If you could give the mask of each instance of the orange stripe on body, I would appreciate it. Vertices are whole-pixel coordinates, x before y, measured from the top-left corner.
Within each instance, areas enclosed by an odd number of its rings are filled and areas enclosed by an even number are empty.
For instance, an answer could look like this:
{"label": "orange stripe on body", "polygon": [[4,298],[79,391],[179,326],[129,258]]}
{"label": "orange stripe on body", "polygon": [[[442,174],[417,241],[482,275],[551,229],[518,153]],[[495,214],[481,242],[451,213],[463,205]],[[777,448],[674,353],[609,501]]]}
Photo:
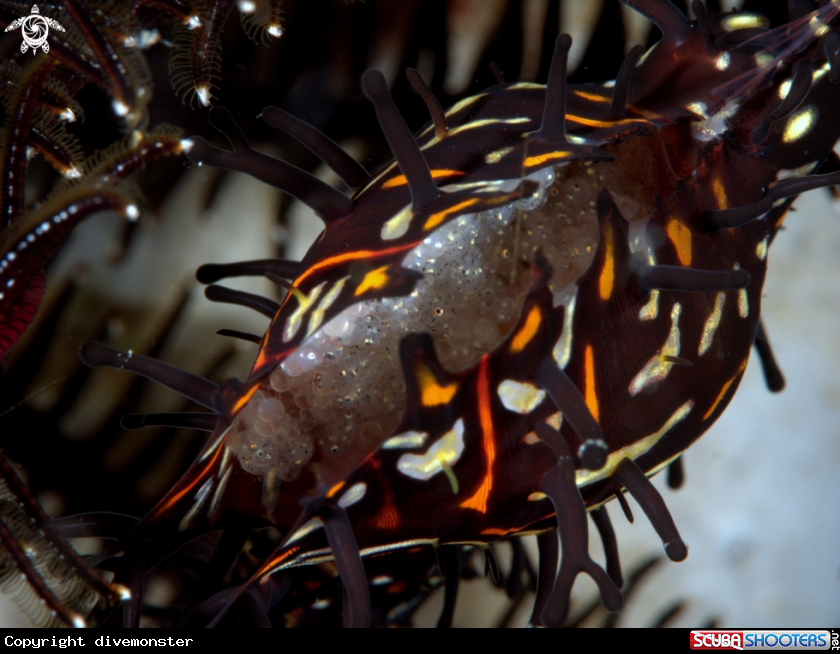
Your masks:
{"label": "orange stripe on body", "polygon": [[421,401],[422,405],[427,407],[444,405],[449,403],[457,392],[459,385],[456,381],[445,386],[441,386],[430,369],[424,365],[421,364],[417,366],[417,380],[421,393]]}
{"label": "orange stripe on body", "polygon": [[235,414],[244,407],[254,394],[261,384],[258,382],[245,392],[245,393],[234,405],[232,408],[232,413]]}
{"label": "orange stripe on body", "polygon": [[[572,92],[577,96],[593,102],[604,104],[609,104],[613,101],[611,96],[603,96],[579,90],[576,90]],[[653,118],[657,117],[656,113],[627,103],[627,110],[648,117]],[[635,119],[623,119],[626,120],[634,120],[643,121],[644,119],[640,118]],[[613,124],[622,124],[618,121]]]}
{"label": "orange stripe on body", "polygon": [[325,497],[329,498],[333,497],[345,484],[345,481],[341,481],[330,488]]}
{"label": "orange stripe on body", "polygon": [[183,489],[174,495],[164,504],[159,507],[150,517],[151,520],[176,505],[182,498],[194,489],[201,482],[205,481],[205,475],[210,472],[216,463],[220,453],[225,449],[220,444],[224,442],[224,438],[220,443],[215,452],[206,465],[194,480]]}
{"label": "orange stripe on body", "polygon": [[589,409],[596,422],[599,422],[599,403],[596,390],[595,377],[594,353],[591,345],[587,345],[585,351],[585,389],[584,398]]}
{"label": "orange stripe on body", "polygon": [[619,120],[605,121],[587,118],[566,113],[565,120],[592,127],[599,127],[606,128],[629,124],[640,123],[644,123],[649,122],[642,119],[633,119],[631,118]]}
{"label": "orange stripe on body", "polygon": [[735,381],[743,372],[748,361],[745,358],[738,371],[731,379],[724,384],[719,394],[713,404],[703,417],[703,420],[708,419],[715,411],[731,386]]}
{"label": "orange stripe on body", "polygon": [[609,221],[604,224],[604,238],[606,249],[604,262],[599,279],[599,294],[601,299],[605,301],[610,298],[613,290],[615,277],[615,262],[613,236],[613,231]]}
{"label": "orange stripe on body", "polygon": [[524,161],[524,167],[530,167],[538,165],[547,161],[558,159],[571,157],[573,153],[570,151],[559,151],[526,158]]}
{"label": "orange stripe on body", "polygon": [[387,284],[389,277],[387,273],[388,264],[367,273],[353,295],[357,297],[369,290],[377,290],[383,287]]}
{"label": "orange stripe on body", "polygon": [[[444,177],[457,176],[465,174],[461,171],[448,169],[434,169],[430,171],[433,179]],[[407,179],[405,175],[400,175],[385,182],[382,186],[382,188],[391,188],[407,184]]]}
{"label": "orange stripe on body", "polygon": [[288,559],[290,558],[300,550],[300,546],[295,546],[276,556],[278,557],[268,559],[258,571],[254,575],[254,579],[262,577],[270,573],[274,569],[278,567]]}
{"label": "orange stripe on body", "polygon": [[675,249],[681,264],[684,266],[690,266],[692,262],[692,238],[690,229],[678,218],[672,218],[668,223],[666,229],[667,234],[671,242]]}
{"label": "orange stripe on body", "polygon": [[[417,242],[412,242],[380,250],[359,250],[329,257],[311,266],[295,280],[292,286],[296,289],[309,277],[317,271],[339,265],[348,261],[361,260],[370,260],[388,256],[409,250],[416,246]],[[268,358],[267,351],[269,344],[274,342],[274,333],[283,333],[269,329],[264,336],[262,345],[252,369],[262,368],[267,362]],[[294,297],[292,293],[288,293],[283,299],[277,315],[281,314],[287,302]]]}
{"label": "orange stripe on body", "polygon": [[510,352],[515,354],[523,350],[533,338],[537,332],[542,322],[542,315],[538,306],[533,306],[526,319],[525,323],[512,339],[510,347]]}
{"label": "orange stripe on body", "polygon": [[412,242],[390,248],[378,250],[361,250],[332,256],[311,266],[294,282],[293,286],[299,288],[302,282],[318,270],[338,265],[347,261],[378,258],[406,251],[416,246],[417,242]]}
{"label": "orange stripe on body", "polygon": [[712,189],[718,204],[718,208],[722,210],[730,207],[726,190],[722,180],[718,177],[714,177],[712,180]]}
{"label": "orange stripe on body", "polygon": [[592,93],[587,92],[580,90],[575,90],[574,94],[585,99],[596,102],[603,103],[612,103],[612,97],[603,96]]}
{"label": "orange stripe on body", "polygon": [[470,198],[446,210],[433,214],[428,218],[423,227],[424,230],[429,230],[434,228],[441,224],[447,217],[478,202],[479,198]]}
{"label": "orange stripe on body", "polygon": [[493,467],[496,455],[494,430],[491,411],[488,369],[489,355],[486,354],[480,359],[477,384],[479,419],[483,434],[483,446],[487,460],[487,469],[481,485],[474,495],[460,504],[461,508],[474,509],[482,513],[486,513],[489,494],[493,486]]}
{"label": "orange stripe on body", "polygon": [[481,531],[480,533],[483,535],[506,536],[509,532],[508,530],[493,528],[489,528]]}

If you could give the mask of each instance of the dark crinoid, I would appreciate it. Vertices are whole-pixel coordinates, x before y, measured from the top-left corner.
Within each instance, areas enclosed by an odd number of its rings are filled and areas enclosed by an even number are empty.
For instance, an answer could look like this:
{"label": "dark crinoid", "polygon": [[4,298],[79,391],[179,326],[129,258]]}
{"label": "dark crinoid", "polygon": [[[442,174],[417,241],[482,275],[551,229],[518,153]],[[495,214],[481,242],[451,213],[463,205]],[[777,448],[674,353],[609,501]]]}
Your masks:
{"label": "dark crinoid", "polygon": [[[129,3],[67,0],[38,6],[68,30],[50,36],[50,55],[19,53],[20,35],[10,32],[0,44],[0,90],[4,119],[0,142],[0,253],[9,264],[0,269],[0,586],[34,623],[118,626],[311,626],[350,623],[343,577],[357,573],[350,548],[333,560],[285,570],[250,585],[287,535],[249,509],[219,530],[182,511],[172,528],[153,540],[123,540],[207,447],[230,377],[245,378],[267,323],[283,300],[296,264],[323,225],[303,203],[230,171],[191,165],[183,156],[184,136],[206,136],[207,149],[191,158],[224,164],[230,145],[212,126],[216,124],[241,152],[238,124],[254,148],[249,171],[269,153],[298,168],[292,191],[329,219],[346,210],[344,188],[355,187],[392,156],[359,81],[370,66],[382,70],[397,107],[412,132],[430,121],[437,134],[448,129],[434,97],[446,108],[497,83],[497,77],[545,83],[558,32],[573,32],[568,80],[579,83],[615,78],[632,43],[653,44],[661,35],[614,0],[586,13],[576,1],[456,0],[446,3],[323,0],[141,0]],[[668,501],[692,554],[681,566],[651,564],[656,536],[616,519],[614,526],[622,550],[627,608],[618,617],[605,615],[588,580],[575,586],[567,625],[697,625],[718,617],[722,623],[803,625],[824,619],[832,597],[820,567],[802,563],[802,542],[783,524],[797,522],[818,542],[830,537],[823,498],[837,495],[826,441],[838,421],[829,386],[815,386],[818,373],[832,379],[832,325],[840,302],[835,284],[838,225],[822,192],[822,216],[791,215],[773,251],[763,314],[788,382],[785,394],[769,397],[753,362],[736,400],[712,432],[686,455],[687,481]],[[536,539],[506,538],[489,546],[420,544],[364,558],[373,626],[509,626],[541,621],[530,607],[552,587],[540,586]],[[149,356],[195,374],[163,373],[189,400],[117,370],[84,368],[77,353],[87,341],[101,341],[132,359],[118,362],[106,348],[86,351],[87,362],[139,365]],[[592,513],[593,557],[621,587],[604,507]],[[745,1],[740,8],[768,13],[773,28],[826,3]],[[322,511],[331,543],[348,541],[343,506]],[[0,0],[0,25],[5,27],[32,8],[26,2]],[[756,342],[771,386],[782,386],[763,334]],[[258,481],[240,498],[262,506],[277,488]],[[188,505],[221,502],[213,488],[191,488]],[[807,93],[810,70],[801,65],[787,104]],[[767,37],[763,27],[756,30],[707,47],[736,48],[738,39]],[[194,273],[203,263],[256,260],[250,267],[203,266],[196,289]],[[772,125],[772,116],[754,132],[758,148]],[[837,60],[840,45],[827,38],[824,57]],[[761,571],[790,569],[772,585]],[[322,156],[344,181],[332,177],[308,148]],[[730,6],[713,0],[704,3],[710,15]],[[341,155],[308,123],[354,156]],[[256,273],[278,281],[226,279]],[[673,2],[693,18],[688,2]],[[830,159],[821,172],[838,169]],[[661,474],[654,483],[666,494]]]}

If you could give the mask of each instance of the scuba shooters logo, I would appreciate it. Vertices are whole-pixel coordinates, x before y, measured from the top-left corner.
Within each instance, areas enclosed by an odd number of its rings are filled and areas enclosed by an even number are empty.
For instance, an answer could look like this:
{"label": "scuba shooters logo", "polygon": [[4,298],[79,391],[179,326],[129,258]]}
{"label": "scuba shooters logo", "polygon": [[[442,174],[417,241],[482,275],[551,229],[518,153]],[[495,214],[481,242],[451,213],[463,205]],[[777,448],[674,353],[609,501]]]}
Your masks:
{"label": "scuba shooters logo", "polygon": [[833,634],[828,630],[692,630],[690,634],[690,649],[695,650],[821,650],[838,649],[831,646],[837,639],[836,633]]}
{"label": "scuba shooters logo", "polygon": [[34,56],[40,47],[44,53],[49,53],[49,45],[47,42],[50,28],[63,32],[66,30],[56,21],[50,18],[40,15],[39,9],[37,5],[33,5],[30,15],[19,18],[9,24],[5,31],[8,32],[21,28],[23,42],[21,45],[21,52],[25,54],[30,47],[31,49]]}

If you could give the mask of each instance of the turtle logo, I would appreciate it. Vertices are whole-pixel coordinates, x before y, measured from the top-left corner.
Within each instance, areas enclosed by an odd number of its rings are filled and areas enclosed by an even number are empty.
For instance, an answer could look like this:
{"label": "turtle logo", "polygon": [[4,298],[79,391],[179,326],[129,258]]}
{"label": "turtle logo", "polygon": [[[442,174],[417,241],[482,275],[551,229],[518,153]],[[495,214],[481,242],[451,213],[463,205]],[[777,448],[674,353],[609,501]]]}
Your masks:
{"label": "turtle logo", "polygon": [[33,5],[30,15],[15,20],[4,30],[7,32],[21,28],[23,41],[21,45],[21,52],[25,53],[31,46],[33,55],[37,52],[38,48],[42,48],[44,53],[49,53],[49,46],[47,39],[50,28],[63,32],[66,30],[56,21],[50,18],[40,15],[38,5]]}

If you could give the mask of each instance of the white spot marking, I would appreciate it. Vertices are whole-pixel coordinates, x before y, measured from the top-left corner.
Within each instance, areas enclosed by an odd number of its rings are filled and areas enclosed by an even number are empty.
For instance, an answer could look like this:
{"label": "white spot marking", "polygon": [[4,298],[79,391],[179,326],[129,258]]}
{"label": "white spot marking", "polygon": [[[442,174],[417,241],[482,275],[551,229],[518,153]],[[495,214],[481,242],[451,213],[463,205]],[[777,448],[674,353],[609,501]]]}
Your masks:
{"label": "white spot marking", "polygon": [[504,407],[510,411],[521,414],[527,414],[531,412],[542,403],[546,395],[545,391],[529,383],[518,382],[513,380],[503,380],[498,387],[497,392]]}
{"label": "white spot marking", "polygon": [[818,165],[819,161],[813,161],[794,169],[780,169],[776,175],[776,181],[782,181],[803,176],[811,172]]}
{"label": "white spot marking", "polygon": [[559,367],[564,370],[570,359],[573,331],[573,321],[577,292],[575,288],[575,293],[566,306],[563,329],[561,334],[553,350],[553,356]]}
{"label": "white spot marking", "polygon": [[513,146],[509,146],[502,149],[491,152],[486,155],[484,159],[486,164],[493,164],[497,163],[505,156],[511,152],[515,148]]}
{"label": "white spot marking", "polygon": [[[740,318],[746,319],[749,315],[749,305],[747,289],[743,288],[738,290],[738,310]],[[733,269],[738,270],[740,269],[740,265],[736,263]]]}
{"label": "white spot marking", "polygon": [[642,321],[652,320],[658,318],[659,306],[659,298],[660,292],[657,288],[650,291],[649,301],[640,309],[639,318]]}
{"label": "white spot marking", "polygon": [[413,215],[411,209],[411,205],[408,205],[393,217],[386,222],[381,229],[380,236],[384,241],[399,239],[407,233]]}
{"label": "white spot marking", "polygon": [[214,481],[211,476],[199,489],[195,496],[195,502],[188,512],[183,517],[179,524],[179,531],[182,531],[189,527],[192,521],[201,509],[213,486]]}
{"label": "white spot marking", "polygon": [[284,333],[284,342],[290,341],[295,335],[300,327],[303,317],[310,307],[318,300],[326,282],[323,282],[312,289],[307,297],[301,301],[298,297],[298,306],[288,319]]}
{"label": "white spot marking", "polygon": [[705,322],[704,328],[698,350],[698,356],[702,356],[707,352],[710,347],[721,320],[722,315],[722,311],[726,297],[724,292],[720,292],[716,294],[715,304],[713,310]]}
{"label": "white spot marking", "polygon": [[129,110],[129,107],[120,101],[115,99],[112,103],[112,107],[116,115],[122,117],[128,114]]}
{"label": "white spot marking", "polygon": [[807,106],[793,113],[788,120],[782,138],[783,143],[792,143],[806,136],[817,123],[818,111],[815,106]]}
{"label": "white spot marking", "polygon": [[195,92],[201,104],[206,107],[210,106],[211,101],[213,97],[210,91],[210,86],[206,84],[202,84],[195,88]]}
{"label": "white spot marking", "polygon": [[350,487],[342,496],[338,501],[338,505],[343,508],[347,508],[363,499],[367,490],[367,485],[363,482],[359,482]]}
{"label": "white spot marking", "polygon": [[611,476],[620,462],[626,458],[634,460],[646,453],[691,412],[694,406],[693,400],[688,400],[672,415],[658,431],[610,454],[604,467],[596,471],[581,469],[576,471],[576,485],[580,487]]}
{"label": "white spot marking", "polygon": [[[737,100],[733,100],[728,103],[719,111],[715,114],[706,118],[705,120],[692,122],[691,127],[694,138],[699,141],[704,142],[719,138],[728,128],[728,120],[738,112],[739,104]],[[688,109],[700,113],[694,109],[700,109],[700,102],[695,105],[690,105]]]}
{"label": "white spot marking", "polygon": [[[219,484],[215,491],[212,499],[207,511],[208,516],[214,513],[220,502],[229,479],[232,470],[232,466],[227,466],[222,476]],[[228,451],[226,447],[226,452]]]}
{"label": "white spot marking", "polygon": [[728,32],[741,29],[765,27],[769,26],[769,21],[766,17],[746,12],[740,12],[724,17],[721,21],[721,26]]}
{"label": "white spot marking", "polygon": [[287,544],[291,544],[303,538],[310,533],[318,529],[323,528],[324,524],[321,518],[315,517],[308,521],[288,539]]}
{"label": "white spot marking", "polygon": [[451,430],[446,433],[431,445],[426,453],[422,455],[406,454],[400,457],[397,467],[402,474],[415,479],[426,481],[435,475],[444,471],[444,463],[450,468],[458,462],[464,450],[464,424],[463,419],[458,419]]}
{"label": "white spot marking", "polygon": [[680,332],[678,323],[681,311],[681,303],[675,303],[671,313],[671,328],[667,339],[660,352],[654,355],[645,365],[632,381],[628,389],[631,396],[635,396],[648,385],[666,378],[674,364],[664,358],[668,356],[677,357],[680,351]]}
{"label": "white spot marking", "polygon": [[385,441],[381,446],[382,449],[410,449],[423,446],[428,438],[428,432],[411,431],[407,431],[394,436]]}
{"label": "white spot marking", "polygon": [[768,238],[766,237],[757,244],[756,249],[756,255],[759,260],[765,260],[767,255],[768,249]]}
{"label": "white spot marking", "polygon": [[315,332],[321,325],[323,321],[325,313],[337,299],[343,289],[345,284],[349,277],[348,276],[337,281],[323,298],[315,310],[313,310],[306,335],[307,338]]}
{"label": "white spot marking", "polygon": [[464,124],[449,130],[447,135],[452,136],[458,133],[469,130],[492,125],[519,124],[530,122],[532,119],[525,117],[516,117],[518,118],[504,119],[483,119]]}

